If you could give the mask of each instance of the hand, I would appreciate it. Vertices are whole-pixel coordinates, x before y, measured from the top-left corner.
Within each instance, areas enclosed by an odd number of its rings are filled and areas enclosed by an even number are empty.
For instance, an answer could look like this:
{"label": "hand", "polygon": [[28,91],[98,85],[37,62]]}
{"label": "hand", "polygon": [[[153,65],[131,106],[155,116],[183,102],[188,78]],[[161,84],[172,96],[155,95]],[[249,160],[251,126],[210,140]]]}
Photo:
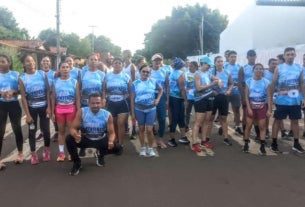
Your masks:
{"label": "hand", "polygon": [[230,96],[232,91],[231,90],[227,90],[229,91],[226,91],[225,95],[228,96]]}
{"label": "hand", "polygon": [[302,104],[301,108],[305,108],[305,98],[302,103]]}
{"label": "hand", "polygon": [[30,115],[28,116],[26,116],[26,123],[29,124],[33,123],[34,121]]}
{"label": "hand", "polygon": [[220,80],[216,79],[214,80],[213,80],[212,84],[215,85],[217,85],[219,81]]}
{"label": "hand", "polygon": [[157,106],[159,103],[159,99],[155,99],[154,102],[154,106]]}
{"label": "hand", "polygon": [[103,98],[101,104],[102,108],[105,108],[106,106],[106,100],[107,99]]}
{"label": "hand", "polygon": [[253,116],[253,112],[251,108],[248,108],[247,111],[248,111],[248,115],[252,117]]}
{"label": "hand", "polygon": [[272,116],[272,113],[269,109],[266,114],[266,115],[268,118]]}
{"label": "hand", "polygon": [[81,140],[81,133],[75,130],[73,130],[73,132],[71,134],[74,138],[77,143],[79,143]]}
{"label": "hand", "polygon": [[108,143],[108,149],[110,150],[114,148],[114,142],[109,140]]}

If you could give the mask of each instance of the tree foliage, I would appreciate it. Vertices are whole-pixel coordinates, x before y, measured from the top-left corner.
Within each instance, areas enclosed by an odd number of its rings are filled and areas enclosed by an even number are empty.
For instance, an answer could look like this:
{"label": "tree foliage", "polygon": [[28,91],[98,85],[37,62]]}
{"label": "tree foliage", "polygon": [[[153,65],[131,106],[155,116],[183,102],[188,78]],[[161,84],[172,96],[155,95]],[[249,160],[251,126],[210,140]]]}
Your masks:
{"label": "tree foliage", "polygon": [[[60,36],[60,45],[64,47],[67,47],[67,53],[82,57],[85,57],[90,54],[92,46],[92,35],[91,34],[87,36],[84,38],[80,38],[77,34],[73,33],[68,34],[62,33]],[[111,52],[114,56],[120,55],[121,51],[121,48],[113,44],[110,39],[102,35],[97,37],[95,36],[93,37],[94,39],[94,52],[106,52],[104,51]],[[45,41],[45,47],[56,46],[56,31],[52,29],[47,29],[42,31],[41,31],[38,37],[42,40]]]}
{"label": "tree foliage", "polygon": [[27,30],[23,28],[19,28],[18,24],[17,24],[16,20],[13,15],[8,9],[1,7],[0,8],[0,39],[16,39],[25,40],[29,39],[29,35]]}
{"label": "tree foliage", "polygon": [[152,26],[151,31],[145,35],[145,46],[144,50],[138,50],[136,53],[149,57],[157,52],[162,52],[166,59],[176,56],[184,58],[189,55],[198,55],[198,51],[200,51],[199,34],[199,25],[201,24],[202,16],[204,17],[204,29],[203,40],[204,52],[218,52],[220,34],[226,27],[228,23],[227,16],[221,15],[219,11],[210,9],[205,5],[201,6],[197,4],[193,6],[178,7],[173,9],[171,16],[167,17],[164,19],[160,20]]}

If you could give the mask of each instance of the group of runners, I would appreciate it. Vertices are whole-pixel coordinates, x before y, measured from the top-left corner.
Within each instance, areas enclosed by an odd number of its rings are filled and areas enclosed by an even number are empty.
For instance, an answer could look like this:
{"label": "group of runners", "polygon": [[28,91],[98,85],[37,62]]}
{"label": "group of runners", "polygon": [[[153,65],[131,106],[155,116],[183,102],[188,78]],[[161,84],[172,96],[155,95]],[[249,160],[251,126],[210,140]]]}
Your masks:
{"label": "group of runners", "polygon": [[[23,136],[21,124],[22,113],[25,113],[31,156],[31,164],[36,166],[41,160],[36,151],[36,135],[38,123],[44,142],[42,153],[42,161],[46,162],[51,160],[50,143],[50,119],[55,127],[54,140],[58,141],[57,162],[72,160],[73,164],[70,174],[77,175],[81,167],[81,157],[86,155],[85,148],[96,148],[96,165],[105,166],[104,156],[110,153],[122,155],[126,133],[129,129],[128,121],[131,120],[131,138],[137,134],[141,145],[139,156],[152,157],[157,156],[157,148],[177,147],[178,143],[189,145],[194,152],[198,153],[205,149],[214,148],[210,140],[214,119],[218,120],[221,126],[217,132],[223,136],[223,143],[231,147],[232,143],[228,134],[228,126],[229,102],[233,111],[235,131],[244,137],[243,152],[249,152],[250,132],[253,124],[256,132],[256,138],[260,143],[259,154],[266,155],[266,138],[273,139],[270,147],[273,152],[279,152],[277,141],[279,131],[286,137],[283,120],[289,117],[291,125],[290,134],[294,139],[293,150],[299,153],[305,152],[299,142],[299,127],[298,120],[301,119],[305,93],[304,84],[305,54],[303,58],[303,66],[294,63],[296,53],[294,48],[286,48],[283,54],[269,60],[267,69],[260,63],[256,63],[256,53],[253,49],[247,52],[248,63],[243,66],[237,64],[237,53],[233,50],[225,51],[225,57],[217,56],[213,60],[207,56],[202,56],[199,61],[184,61],[180,58],[173,58],[171,65],[164,65],[162,53],[153,54],[149,65],[143,56],[132,63],[132,53],[128,50],[123,51],[123,58],[113,57],[109,54],[102,57],[98,54],[91,54],[88,58],[85,66],[80,69],[72,57],[66,57],[57,70],[53,70],[50,57],[45,57],[38,63],[32,55],[26,54],[21,59],[25,71],[21,74],[13,70],[12,59],[4,54],[0,54],[0,169],[4,169],[6,165],[1,160],[1,152],[8,116],[15,136],[18,153],[14,163],[24,163],[23,146]],[[169,129],[169,140],[164,140],[167,116]],[[274,122],[269,133],[269,120],[274,110]],[[21,108],[18,97],[21,97]],[[190,123],[193,117],[194,125]],[[185,136],[190,131],[191,136]],[[196,116],[192,116],[194,110]]]}

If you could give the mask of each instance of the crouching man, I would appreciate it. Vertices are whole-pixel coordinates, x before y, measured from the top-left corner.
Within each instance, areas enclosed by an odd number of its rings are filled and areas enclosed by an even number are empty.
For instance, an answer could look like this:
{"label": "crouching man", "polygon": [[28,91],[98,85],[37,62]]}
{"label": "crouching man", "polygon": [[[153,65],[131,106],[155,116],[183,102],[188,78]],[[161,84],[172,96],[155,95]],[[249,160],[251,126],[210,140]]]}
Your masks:
{"label": "crouching man", "polygon": [[78,175],[81,168],[81,160],[78,155],[77,148],[97,148],[97,155],[96,162],[97,166],[104,166],[104,156],[109,153],[119,151],[118,147],[116,147],[114,141],[115,139],[115,135],[113,123],[113,119],[110,113],[102,108],[103,102],[102,97],[98,94],[91,94],[89,97],[89,107],[83,107],[78,111],[70,129],[70,135],[67,136],[66,141],[66,145],[71,157],[72,163],[73,161],[73,166],[70,172],[70,175]]}

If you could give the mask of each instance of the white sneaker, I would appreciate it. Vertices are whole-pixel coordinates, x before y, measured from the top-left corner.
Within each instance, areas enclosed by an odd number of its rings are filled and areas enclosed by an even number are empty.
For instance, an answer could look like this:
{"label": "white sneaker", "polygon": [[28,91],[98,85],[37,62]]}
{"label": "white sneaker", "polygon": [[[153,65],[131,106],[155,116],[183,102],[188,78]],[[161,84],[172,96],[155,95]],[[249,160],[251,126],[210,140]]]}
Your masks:
{"label": "white sneaker", "polygon": [[147,156],[150,157],[156,157],[156,154],[153,148],[147,148]]}
{"label": "white sneaker", "polygon": [[139,155],[142,156],[147,156],[147,148],[145,147],[141,147]]}

